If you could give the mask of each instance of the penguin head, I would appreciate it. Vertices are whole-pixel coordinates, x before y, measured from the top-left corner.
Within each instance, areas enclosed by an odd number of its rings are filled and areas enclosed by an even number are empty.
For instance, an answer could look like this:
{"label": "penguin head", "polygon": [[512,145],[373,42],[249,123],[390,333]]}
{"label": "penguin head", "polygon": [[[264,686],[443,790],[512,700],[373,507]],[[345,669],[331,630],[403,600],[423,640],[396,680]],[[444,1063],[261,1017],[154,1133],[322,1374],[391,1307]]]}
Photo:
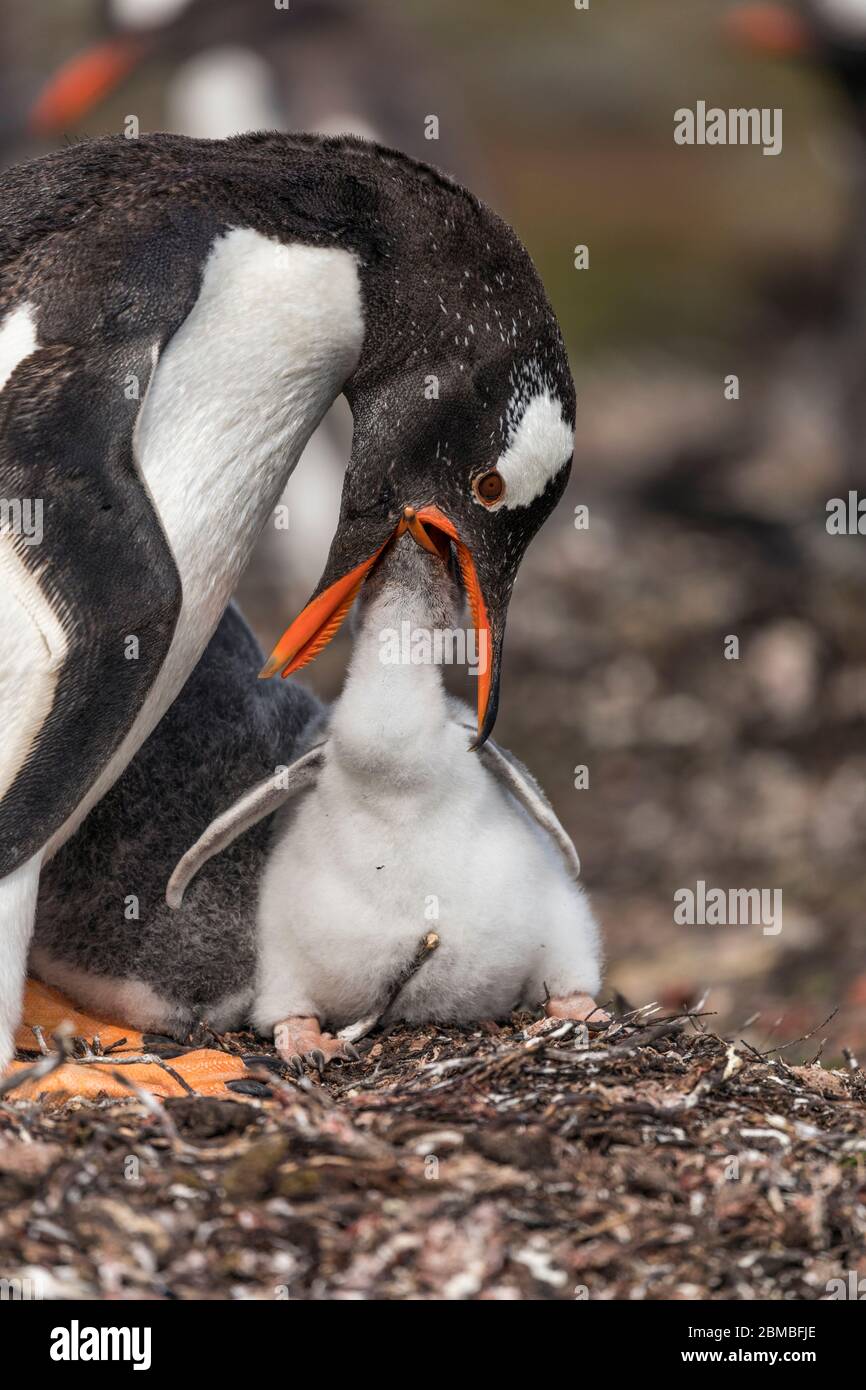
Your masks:
{"label": "penguin head", "polygon": [[[460,361],[444,358],[433,371],[400,373],[375,386],[358,388],[350,395],[355,425],[351,458],[344,484],[339,520],[323,575],[310,601],[275,648],[261,675],[291,674],[310,662],[335,634],[360,589],[392,539],[408,531],[420,545],[456,567],[466,596],[480,651],[487,654],[486,669],[478,679],[478,748],[490,736],[496,716],[506,615],[515,577],[527,546],[564,491],[572,460],[575,396],[564,346],[550,307],[539,299],[537,316],[513,337],[496,335],[496,350],[481,350]],[[430,394],[431,377],[436,382],[436,394]]]}

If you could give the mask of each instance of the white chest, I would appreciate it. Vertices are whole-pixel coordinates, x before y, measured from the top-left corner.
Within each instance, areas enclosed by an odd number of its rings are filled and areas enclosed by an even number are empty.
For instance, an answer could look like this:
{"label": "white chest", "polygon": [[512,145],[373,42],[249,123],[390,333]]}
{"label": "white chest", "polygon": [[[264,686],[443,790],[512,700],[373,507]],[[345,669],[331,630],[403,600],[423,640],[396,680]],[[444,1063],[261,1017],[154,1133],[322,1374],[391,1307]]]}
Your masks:
{"label": "white chest", "polygon": [[221,614],[258,535],[309,437],[357,362],[364,333],[356,261],[347,251],[276,243],[249,229],[234,229],[216,243],[207,263],[197,304],[160,357],[135,433],[137,461],[182,577],[184,600],[178,639],[189,620],[199,629]]}
{"label": "white chest", "polygon": [[309,437],[358,361],[363,338],[362,304],[356,258],[344,250],[281,244],[252,230],[239,227],[216,240],[206,264],[198,301],[160,356],[139,415],[134,442],[137,463],[182,581],[183,603],[168,656],[133,726],[89,794],[53,841],[52,851],[69,836],[90,808],[115,781],[181,689],[214,632],[256,541]]}

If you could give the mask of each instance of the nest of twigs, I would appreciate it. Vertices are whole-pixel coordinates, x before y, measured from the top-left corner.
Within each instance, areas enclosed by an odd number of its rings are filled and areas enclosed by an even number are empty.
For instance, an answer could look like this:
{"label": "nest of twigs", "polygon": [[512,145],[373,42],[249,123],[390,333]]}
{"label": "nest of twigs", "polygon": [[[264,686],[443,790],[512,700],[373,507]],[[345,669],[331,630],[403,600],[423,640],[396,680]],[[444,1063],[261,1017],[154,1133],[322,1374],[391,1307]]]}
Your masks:
{"label": "nest of twigs", "polygon": [[786,1064],[783,1049],[766,1056],[714,1033],[707,1017],[636,1011],[593,1036],[577,1025],[515,1015],[508,1024],[485,1023],[475,1030],[398,1028],[370,1039],[362,1059],[296,1080],[248,1036],[228,1036],[223,1046],[259,1056],[246,1095],[227,1100],[192,1097],[162,1102],[132,1094],[128,1102],[42,1104],[6,1098],[0,1107],[0,1267],[45,1298],[299,1299],[820,1299],[831,1279],[866,1273],[866,1077],[853,1056],[840,1070]]}

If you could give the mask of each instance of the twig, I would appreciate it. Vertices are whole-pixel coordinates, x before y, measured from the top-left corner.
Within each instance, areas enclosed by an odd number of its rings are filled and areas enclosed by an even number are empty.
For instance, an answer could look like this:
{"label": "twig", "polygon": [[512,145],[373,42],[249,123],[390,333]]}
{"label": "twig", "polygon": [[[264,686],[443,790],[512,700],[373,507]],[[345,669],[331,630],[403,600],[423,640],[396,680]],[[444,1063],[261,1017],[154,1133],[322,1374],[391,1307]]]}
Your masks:
{"label": "twig", "polygon": [[[187,1094],[192,1096],[196,1095],[194,1088],[173,1068],[167,1062],[153,1054],[143,1054],[120,1057],[112,1056],[111,1061],[112,1066],[120,1066],[136,1064],[146,1064],[155,1065],[169,1074],[182,1088]],[[77,1065],[101,1064],[106,1066],[105,1057],[94,1056],[77,1060]]]}
{"label": "twig", "polygon": [[689,1017],[697,1031],[703,1034],[707,1031],[700,1019],[710,993],[710,989],[706,988],[690,1009],[689,1013]]}
{"label": "twig", "polygon": [[826,1037],[822,1039],[817,1052],[810,1062],[806,1065],[814,1066],[818,1064],[824,1052],[828,1040]]}
{"label": "twig", "polygon": [[760,1054],[764,1058],[768,1057],[775,1053],[779,1053],[807,1040],[811,1038],[828,1024],[829,1024],[839,1011],[838,1005],[825,1020],[803,1036],[792,1040],[780,1047],[772,1048]]}
{"label": "twig", "polygon": [[363,1018],[339,1031],[336,1036],[343,1041],[353,1044],[367,1035],[380,1022],[393,1006],[402,991],[440,944],[439,936],[433,931],[421,938],[414,956],[398,975],[390,986],[384,1002],[377,1012]]}
{"label": "twig", "polygon": [[0,1099],[4,1096],[26,1082],[39,1080],[59,1069],[66,1062],[67,1058],[62,1051],[49,1053],[41,1057],[35,1064],[21,1072],[16,1073],[0,1082]]}
{"label": "twig", "polygon": [[[41,1079],[57,1070],[69,1060],[76,1066],[98,1065],[107,1066],[106,1057],[93,1054],[73,1059],[66,1051],[57,1051],[46,1055],[31,1067],[0,1082],[0,1097],[15,1089],[24,1083]],[[196,1092],[182,1076],[164,1060],[152,1054],[143,1054],[111,1058],[111,1065],[122,1066],[137,1064],[146,1064],[155,1065],[169,1074],[188,1095],[194,1096]]]}
{"label": "twig", "polygon": [[181,1138],[165,1107],[151,1094],[130,1077],[126,1077],[120,1071],[112,1071],[115,1080],[129,1089],[136,1097],[145,1109],[152,1115],[172,1146],[179,1150],[191,1152],[196,1151]]}

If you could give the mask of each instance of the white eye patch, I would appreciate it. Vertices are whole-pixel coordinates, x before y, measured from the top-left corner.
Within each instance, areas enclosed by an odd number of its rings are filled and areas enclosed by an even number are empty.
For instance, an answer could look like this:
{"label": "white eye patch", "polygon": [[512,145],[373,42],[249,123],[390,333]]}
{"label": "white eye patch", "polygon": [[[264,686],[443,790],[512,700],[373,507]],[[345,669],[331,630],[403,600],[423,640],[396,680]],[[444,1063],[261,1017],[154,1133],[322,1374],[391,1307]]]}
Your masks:
{"label": "white eye patch", "polygon": [[505,481],[505,490],[502,499],[486,510],[527,506],[544,491],[548,483],[567,463],[573,451],[573,430],[564,418],[559,401],[547,391],[531,397],[508,447],[493,465]]}

